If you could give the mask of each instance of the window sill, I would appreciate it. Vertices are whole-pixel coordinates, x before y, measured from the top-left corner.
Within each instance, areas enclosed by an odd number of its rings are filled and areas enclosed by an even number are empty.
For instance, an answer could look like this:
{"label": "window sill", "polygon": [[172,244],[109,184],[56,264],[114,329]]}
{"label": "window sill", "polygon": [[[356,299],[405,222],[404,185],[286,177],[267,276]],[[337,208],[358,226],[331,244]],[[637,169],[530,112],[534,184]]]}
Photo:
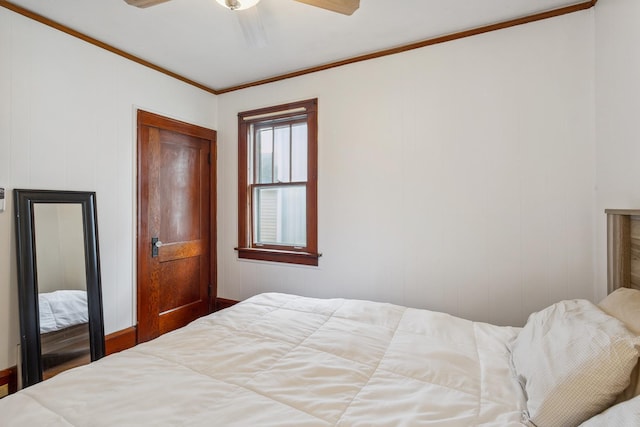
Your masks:
{"label": "window sill", "polygon": [[238,252],[239,258],[266,261],[279,262],[303,265],[318,266],[318,260],[321,255],[322,254],[316,253],[268,249],[248,248],[235,248]]}

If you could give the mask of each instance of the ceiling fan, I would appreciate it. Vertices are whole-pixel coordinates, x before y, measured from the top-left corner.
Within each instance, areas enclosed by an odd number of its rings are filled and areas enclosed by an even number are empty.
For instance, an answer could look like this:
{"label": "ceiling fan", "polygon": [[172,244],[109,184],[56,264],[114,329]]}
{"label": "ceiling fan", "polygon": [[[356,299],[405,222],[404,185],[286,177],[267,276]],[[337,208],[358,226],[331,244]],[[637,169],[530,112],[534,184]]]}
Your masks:
{"label": "ceiling fan", "polygon": [[[346,15],[352,15],[359,7],[360,0],[294,0],[296,1],[331,11]],[[217,2],[231,10],[240,10],[247,9],[257,4],[261,0],[216,0]],[[142,8],[153,6],[170,0],[124,0],[130,5]]]}

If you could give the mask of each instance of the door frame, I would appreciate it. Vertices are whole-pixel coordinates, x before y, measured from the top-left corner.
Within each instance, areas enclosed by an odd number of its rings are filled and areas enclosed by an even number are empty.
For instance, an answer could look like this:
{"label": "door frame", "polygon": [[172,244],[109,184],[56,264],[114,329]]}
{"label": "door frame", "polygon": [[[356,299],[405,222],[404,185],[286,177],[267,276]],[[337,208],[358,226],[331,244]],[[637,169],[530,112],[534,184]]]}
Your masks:
{"label": "door frame", "polygon": [[210,215],[209,255],[210,277],[208,300],[208,313],[214,312],[217,293],[217,182],[217,132],[213,130],[146,111],[137,108],[136,157],[137,173],[136,182],[136,311],[136,342],[141,342],[138,327],[141,312],[140,301],[141,275],[147,271],[140,268],[142,256],[146,259],[145,252],[146,246],[150,242],[142,242],[140,238],[140,230],[147,227],[147,218],[141,218],[141,208],[142,204],[141,191],[148,178],[143,167],[143,160],[140,154],[144,127],[154,127],[159,129],[171,131],[190,136],[210,140],[209,177]]}

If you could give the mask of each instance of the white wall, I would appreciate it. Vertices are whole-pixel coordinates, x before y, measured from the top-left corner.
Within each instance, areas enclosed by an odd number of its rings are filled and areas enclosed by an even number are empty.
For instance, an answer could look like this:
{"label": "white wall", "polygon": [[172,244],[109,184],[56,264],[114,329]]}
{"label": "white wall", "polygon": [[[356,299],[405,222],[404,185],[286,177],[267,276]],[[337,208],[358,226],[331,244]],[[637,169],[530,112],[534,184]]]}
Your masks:
{"label": "white wall", "polygon": [[38,293],[44,293],[53,292],[61,289],[86,291],[86,278],[82,208],[81,204],[56,204],[38,203],[33,206],[35,237],[35,246],[38,276]]}
{"label": "white wall", "polygon": [[[600,0],[596,6],[596,103],[597,131],[596,172],[597,182],[596,203],[597,237],[598,283],[606,283],[606,223],[604,210],[608,208],[627,209],[640,209],[640,48],[640,3],[636,0]],[[606,292],[606,288],[598,287],[598,298],[602,297]]]}
{"label": "white wall", "polygon": [[[594,298],[594,185],[595,181],[594,80],[594,9],[573,14],[232,93],[219,96],[219,262],[218,293],[221,297],[240,300],[262,291],[280,291],[312,296],[365,298],[446,311],[463,317],[501,324],[522,324],[530,313],[562,298]],[[318,269],[239,260],[233,248],[237,245],[237,112],[311,97],[319,97],[319,249],[323,254]]]}
{"label": "white wall", "polygon": [[[601,0],[594,9],[556,18],[215,97],[113,55],[0,8],[0,186],[8,189],[7,211],[0,214],[0,368],[16,364],[15,347],[19,340],[12,188],[59,188],[97,191],[106,326],[109,333],[134,324],[134,197],[135,110],[136,106],[219,130],[218,161],[219,296],[239,300],[262,291],[281,291],[313,296],[368,298],[446,311],[466,317],[502,324],[522,324],[529,313],[559,299],[570,297],[598,298],[603,292],[603,207],[638,207],[637,177],[637,121],[629,116],[637,110],[639,55],[634,55],[639,30],[631,24],[640,17],[636,0]],[[240,111],[318,96],[320,109],[319,245],[324,255],[316,268],[237,260],[236,114]]]}
{"label": "white wall", "polygon": [[134,278],[135,111],[137,107],[211,128],[216,128],[217,106],[216,97],[13,13],[0,7],[0,186],[7,189],[7,204],[5,212],[0,213],[0,369],[16,364],[16,347],[19,341],[17,287],[12,188],[87,190],[97,192],[98,223],[104,305],[105,327],[107,334],[135,324]]}

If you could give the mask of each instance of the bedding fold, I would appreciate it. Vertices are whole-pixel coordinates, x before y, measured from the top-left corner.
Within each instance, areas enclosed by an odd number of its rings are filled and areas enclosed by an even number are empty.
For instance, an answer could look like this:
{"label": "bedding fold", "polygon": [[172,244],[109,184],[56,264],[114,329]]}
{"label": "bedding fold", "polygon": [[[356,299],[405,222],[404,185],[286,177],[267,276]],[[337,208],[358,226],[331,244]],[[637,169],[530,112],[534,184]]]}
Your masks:
{"label": "bedding fold", "polygon": [[509,344],[518,333],[518,329],[473,322],[440,313],[374,302],[337,299],[324,300],[272,293],[255,296],[230,308],[196,320],[186,327],[88,365],[68,371],[0,401],[0,426],[40,425],[65,426],[249,426],[461,426],[520,426],[524,400],[509,367]]}

